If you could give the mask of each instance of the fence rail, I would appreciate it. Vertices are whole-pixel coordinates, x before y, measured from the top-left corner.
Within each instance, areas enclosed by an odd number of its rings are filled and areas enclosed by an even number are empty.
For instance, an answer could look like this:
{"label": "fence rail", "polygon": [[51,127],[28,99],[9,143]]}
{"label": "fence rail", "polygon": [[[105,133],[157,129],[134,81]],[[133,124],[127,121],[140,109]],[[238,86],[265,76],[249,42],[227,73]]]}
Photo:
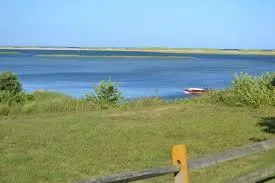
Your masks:
{"label": "fence rail", "polygon": [[112,183],[125,182],[129,182],[146,179],[160,176],[172,173],[176,173],[180,171],[180,166],[172,166],[170,167],[162,167],[158,168],[146,169],[141,171],[135,172],[131,172],[123,173],[111,176],[101,177],[103,178],[98,178],[94,180],[88,180],[80,181],[80,183]]}
{"label": "fence rail", "polygon": [[[151,178],[160,176],[172,173],[174,173],[175,177],[175,183],[189,183],[189,169],[194,170],[200,169],[220,163],[240,158],[257,153],[263,152],[271,149],[275,148],[275,138],[264,141],[255,143],[240,147],[235,148],[224,152],[215,154],[216,155],[211,155],[195,160],[187,161],[186,150],[186,145],[175,145],[172,150],[172,154],[173,166],[165,167],[161,167],[132,172],[123,173],[115,175],[97,178],[92,180],[83,180],[79,183],[116,183],[129,182]],[[263,173],[254,174],[254,176],[259,175],[266,175]],[[268,172],[270,173],[273,169]],[[244,178],[239,180],[246,179]]]}
{"label": "fence rail", "polygon": [[265,182],[262,180],[268,179],[272,176],[273,176],[272,179],[274,178],[275,174],[275,166],[272,166],[274,167],[263,169],[259,169],[256,171],[245,176],[239,178],[235,180],[228,182],[229,183],[236,183],[253,182],[260,181]]}
{"label": "fence rail", "polygon": [[190,169],[194,170],[206,167],[227,161],[236,159],[244,157],[250,155],[266,151],[275,148],[275,138],[268,140],[251,144],[240,147],[234,148],[230,150],[212,155],[207,156],[203,158],[201,158],[197,160],[191,160],[189,164]]}

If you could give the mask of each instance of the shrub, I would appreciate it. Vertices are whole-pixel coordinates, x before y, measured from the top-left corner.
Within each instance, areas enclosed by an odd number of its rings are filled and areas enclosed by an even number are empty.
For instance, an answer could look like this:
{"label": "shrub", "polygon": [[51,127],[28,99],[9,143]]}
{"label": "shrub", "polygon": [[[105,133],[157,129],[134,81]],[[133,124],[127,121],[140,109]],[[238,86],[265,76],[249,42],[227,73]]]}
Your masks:
{"label": "shrub", "polygon": [[0,91],[5,91],[13,93],[18,93],[22,91],[22,86],[16,74],[9,72],[4,72],[0,73]]}
{"label": "shrub", "polygon": [[13,106],[16,104],[22,104],[28,101],[29,100],[33,100],[34,98],[32,95],[24,93],[22,90],[22,85],[19,80],[16,74],[9,72],[3,72],[1,73],[0,74],[0,103],[5,104],[3,105]]}
{"label": "shrub", "polygon": [[19,103],[22,104],[28,101],[28,100],[32,100],[34,99],[33,95],[27,94],[23,92],[14,93],[9,91],[0,91],[0,102],[3,103],[10,105],[14,105]]}
{"label": "shrub", "polygon": [[108,108],[108,106],[112,105],[116,105],[122,98],[122,94],[119,90],[118,87],[118,83],[111,82],[110,78],[109,80],[105,81],[100,81],[99,85],[93,87],[95,94],[93,93],[87,93],[86,96],[86,100],[94,102],[95,104],[99,104],[101,107],[102,108]]}
{"label": "shrub", "polygon": [[251,106],[258,107],[262,105],[275,105],[275,88],[273,84],[274,80],[274,73],[270,73],[262,74],[264,75],[258,77],[254,77],[245,73],[241,73],[241,74],[237,76],[230,87],[222,91],[217,92],[211,95],[216,101],[220,101],[227,104],[238,106],[242,106],[246,105]]}
{"label": "shrub", "polygon": [[275,87],[275,73],[272,73],[270,77],[272,78],[270,78],[271,82],[270,80],[272,86]]}

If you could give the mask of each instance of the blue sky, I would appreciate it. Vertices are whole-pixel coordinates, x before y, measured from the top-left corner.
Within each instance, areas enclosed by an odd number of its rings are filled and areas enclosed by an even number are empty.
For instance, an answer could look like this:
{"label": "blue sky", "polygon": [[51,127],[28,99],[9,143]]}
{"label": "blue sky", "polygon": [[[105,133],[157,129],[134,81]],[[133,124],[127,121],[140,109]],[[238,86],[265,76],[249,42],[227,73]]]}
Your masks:
{"label": "blue sky", "polygon": [[0,15],[1,19],[0,34],[0,45],[41,46],[88,46],[111,47],[172,47],[195,48],[250,48],[275,49],[275,0],[0,0]]}

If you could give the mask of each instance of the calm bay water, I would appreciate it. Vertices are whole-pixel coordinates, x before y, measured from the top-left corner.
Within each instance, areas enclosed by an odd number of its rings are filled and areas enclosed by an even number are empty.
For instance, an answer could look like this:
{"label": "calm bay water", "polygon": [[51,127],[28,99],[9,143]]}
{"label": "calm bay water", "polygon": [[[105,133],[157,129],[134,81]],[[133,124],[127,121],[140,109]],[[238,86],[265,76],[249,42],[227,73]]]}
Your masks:
{"label": "calm bay water", "polygon": [[[168,98],[185,97],[183,93],[183,89],[189,87],[204,87],[207,85],[212,89],[224,88],[228,86],[236,73],[245,72],[255,75],[259,75],[265,72],[275,71],[275,56],[235,55],[217,55],[211,54],[207,55],[193,54],[152,53],[144,52],[134,52],[92,51],[56,51],[12,50],[21,53],[15,54],[0,53],[0,71],[11,71],[18,74],[23,84],[25,91],[32,92],[38,89],[61,92],[71,96],[80,97],[84,96],[86,92],[90,92],[93,85],[97,83],[101,80],[105,80],[111,78],[111,80],[120,83],[120,87],[125,97],[138,97],[151,96],[156,94],[156,89],[160,96]],[[126,58],[115,58],[110,56],[148,56],[145,58],[124,57]],[[56,54],[82,55],[80,56],[53,56]],[[109,56],[108,58],[99,56]],[[149,56],[159,56],[155,58]]]}

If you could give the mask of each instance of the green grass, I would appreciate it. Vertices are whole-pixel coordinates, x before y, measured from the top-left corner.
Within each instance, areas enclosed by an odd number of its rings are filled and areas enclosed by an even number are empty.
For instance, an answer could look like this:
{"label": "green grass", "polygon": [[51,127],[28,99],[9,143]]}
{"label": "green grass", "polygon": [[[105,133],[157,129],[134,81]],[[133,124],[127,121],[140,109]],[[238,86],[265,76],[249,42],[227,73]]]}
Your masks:
{"label": "green grass", "polygon": [[[17,112],[0,117],[0,134],[1,140],[0,145],[1,155],[0,159],[1,171],[0,182],[70,182],[74,180],[84,179],[127,171],[131,171],[158,166],[171,166],[171,148],[173,144],[187,144],[189,158],[194,159],[210,154],[275,136],[274,134],[265,132],[263,128],[272,126],[260,126],[259,123],[265,124],[265,119],[275,116],[275,107],[256,108],[242,107],[232,107],[219,104],[204,104],[200,102],[190,101],[167,102],[156,99],[146,99],[129,102],[118,107],[106,110],[102,110],[84,101],[75,102],[72,98],[60,95],[42,92],[37,95],[39,103],[26,105],[35,105],[25,112],[21,107]],[[251,156],[245,159],[232,161],[191,173],[192,182],[219,182],[239,177],[258,168],[266,167],[274,163],[274,150]],[[173,182],[173,176],[169,175],[160,178],[148,180],[148,182]]]}
{"label": "green grass", "polygon": [[[268,167],[274,166],[275,154],[275,149],[272,150],[264,153],[261,153],[249,156],[239,160],[234,160],[227,163],[222,164],[197,171],[191,172],[191,177],[193,178],[193,182],[211,182],[216,183],[228,181],[233,180],[246,175],[253,172],[257,169],[265,167],[270,168]],[[271,182],[275,182],[275,178],[274,180]],[[215,179],[212,178],[215,177]]]}
{"label": "green grass", "polygon": [[86,111],[90,111],[97,110],[99,107],[94,104],[90,102],[88,102],[83,99],[81,99],[77,100],[71,97],[63,95],[63,94],[39,91],[40,92],[36,92],[33,94],[34,98],[35,99],[24,104],[23,105],[19,104],[15,106],[8,106],[5,104],[1,104],[0,102],[0,116],[3,115],[28,114],[43,113],[60,113],[69,112]]}

